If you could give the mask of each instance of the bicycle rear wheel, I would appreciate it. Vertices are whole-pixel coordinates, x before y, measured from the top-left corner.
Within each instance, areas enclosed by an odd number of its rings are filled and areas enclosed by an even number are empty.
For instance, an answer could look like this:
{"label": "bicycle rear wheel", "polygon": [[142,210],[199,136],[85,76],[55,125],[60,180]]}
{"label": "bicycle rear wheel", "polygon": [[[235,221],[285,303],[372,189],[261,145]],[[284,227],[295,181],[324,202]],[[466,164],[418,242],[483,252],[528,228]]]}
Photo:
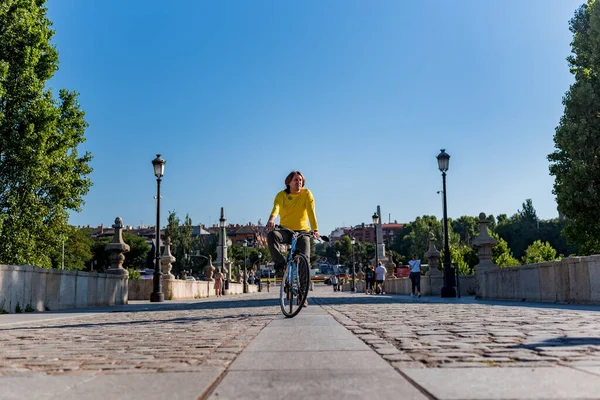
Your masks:
{"label": "bicycle rear wheel", "polygon": [[280,304],[282,312],[286,317],[291,318],[297,315],[303,306],[307,296],[310,282],[309,264],[306,258],[303,254],[297,254],[284,270],[284,273],[280,290]]}

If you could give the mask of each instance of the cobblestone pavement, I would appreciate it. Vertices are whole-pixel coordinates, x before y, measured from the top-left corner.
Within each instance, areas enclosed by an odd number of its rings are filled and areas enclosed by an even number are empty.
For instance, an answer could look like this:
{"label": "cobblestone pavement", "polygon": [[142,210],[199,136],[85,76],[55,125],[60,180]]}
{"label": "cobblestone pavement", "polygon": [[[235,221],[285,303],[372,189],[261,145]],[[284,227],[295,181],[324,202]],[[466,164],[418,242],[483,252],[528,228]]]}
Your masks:
{"label": "cobblestone pavement", "polygon": [[164,372],[195,372],[207,366],[220,366],[227,367],[242,350],[279,312],[275,292],[198,300],[187,304],[175,303],[147,304],[136,306],[124,306],[136,311],[119,311],[119,307],[114,307],[111,312],[47,321],[13,325],[0,325],[0,376],[40,373],[52,375],[78,374],[83,375]]}
{"label": "cobblestone pavement", "polygon": [[397,295],[367,295],[360,293],[336,292],[322,288],[313,298],[340,322],[397,368],[464,367],[531,367],[564,365],[575,366],[600,366],[600,306],[576,306],[544,304],[497,302],[481,302],[471,298],[463,299],[417,298]]}

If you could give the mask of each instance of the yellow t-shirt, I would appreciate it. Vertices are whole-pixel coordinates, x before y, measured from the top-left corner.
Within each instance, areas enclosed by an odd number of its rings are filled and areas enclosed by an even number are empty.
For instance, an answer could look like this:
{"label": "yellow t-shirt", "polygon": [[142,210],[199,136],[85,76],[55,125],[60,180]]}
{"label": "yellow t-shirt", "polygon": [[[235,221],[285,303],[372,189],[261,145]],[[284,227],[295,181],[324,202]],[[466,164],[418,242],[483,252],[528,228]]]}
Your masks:
{"label": "yellow t-shirt", "polygon": [[[311,229],[315,231],[319,229],[318,228],[315,212],[314,197],[309,189],[302,188],[298,194],[287,194],[284,189],[276,195],[271,213],[272,218],[280,214],[280,225],[289,229],[297,231],[301,230],[306,231]],[[310,220],[310,229],[308,224]]]}

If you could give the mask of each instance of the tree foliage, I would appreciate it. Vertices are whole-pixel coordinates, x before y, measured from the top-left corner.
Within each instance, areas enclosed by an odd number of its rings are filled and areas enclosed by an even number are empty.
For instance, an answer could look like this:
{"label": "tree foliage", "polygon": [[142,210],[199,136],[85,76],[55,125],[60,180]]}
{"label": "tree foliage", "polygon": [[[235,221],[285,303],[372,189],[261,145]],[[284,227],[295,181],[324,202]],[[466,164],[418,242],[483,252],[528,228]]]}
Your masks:
{"label": "tree foliage", "polygon": [[91,154],[79,155],[77,147],[85,141],[84,132],[87,125],[75,93],[61,88],[57,99],[46,85],[58,67],[58,52],[51,42],[54,32],[47,16],[44,0],[3,0],[0,4],[0,262],[14,264],[30,264],[46,267],[53,266],[52,254],[61,245],[67,230],[68,210],[79,210],[91,184],[89,179]]}
{"label": "tree foliage", "polygon": [[567,59],[571,72],[575,76],[575,81],[563,97],[564,113],[555,131],[554,139],[555,151],[548,155],[550,174],[555,177],[553,192],[556,196],[558,208],[568,220],[565,230],[567,238],[580,246],[580,253],[587,254],[600,252],[600,168],[600,119],[598,115],[600,108],[600,2],[589,1],[578,9],[570,22],[570,30],[574,36],[571,43],[572,53]]}
{"label": "tree foliage", "polygon": [[523,264],[531,264],[538,263],[555,260],[557,259],[557,252],[548,242],[544,242],[537,240],[529,246],[526,250],[525,255],[523,258]]}
{"label": "tree foliage", "polygon": [[492,262],[499,267],[511,267],[520,265],[519,261],[515,258],[514,258],[510,249],[508,246],[507,242],[496,233],[492,233],[491,236],[497,240],[497,245],[492,248]]}
{"label": "tree foliage", "polygon": [[[70,270],[83,270],[88,268],[93,257],[92,248],[93,242],[91,238],[89,229],[79,229],[69,225],[64,236],[65,240],[64,245],[64,261],[65,269]],[[50,251],[51,267],[61,269],[63,260],[62,253],[62,243]]]}
{"label": "tree foliage", "polygon": [[142,237],[125,232],[123,235],[123,241],[130,247],[130,251],[125,254],[124,268],[132,268],[137,269],[144,268],[146,261],[148,255],[150,250],[150,246],[143,237]]}

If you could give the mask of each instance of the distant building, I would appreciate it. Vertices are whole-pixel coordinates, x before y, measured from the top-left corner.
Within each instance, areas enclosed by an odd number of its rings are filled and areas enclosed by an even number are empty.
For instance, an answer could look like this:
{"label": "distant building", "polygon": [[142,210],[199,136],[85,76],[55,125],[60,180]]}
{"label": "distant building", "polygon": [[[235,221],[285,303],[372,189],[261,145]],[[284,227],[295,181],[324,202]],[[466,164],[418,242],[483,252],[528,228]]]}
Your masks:
{"label": "distant building", "polygon": [[[331,243],[335,243],[335,241],[340,240],[345,236],[354,237],[356,241],[367,243],[376,243],[375,234],[375,229],[373,224],[366,225],[365,223],[349,228],[345,227],[337,228],[330,234]],[[405,224],[397,223],[392,223],[386,224],[382,224],[383,242],[387,245],[392,244],[397,233],[403,228]]]}

